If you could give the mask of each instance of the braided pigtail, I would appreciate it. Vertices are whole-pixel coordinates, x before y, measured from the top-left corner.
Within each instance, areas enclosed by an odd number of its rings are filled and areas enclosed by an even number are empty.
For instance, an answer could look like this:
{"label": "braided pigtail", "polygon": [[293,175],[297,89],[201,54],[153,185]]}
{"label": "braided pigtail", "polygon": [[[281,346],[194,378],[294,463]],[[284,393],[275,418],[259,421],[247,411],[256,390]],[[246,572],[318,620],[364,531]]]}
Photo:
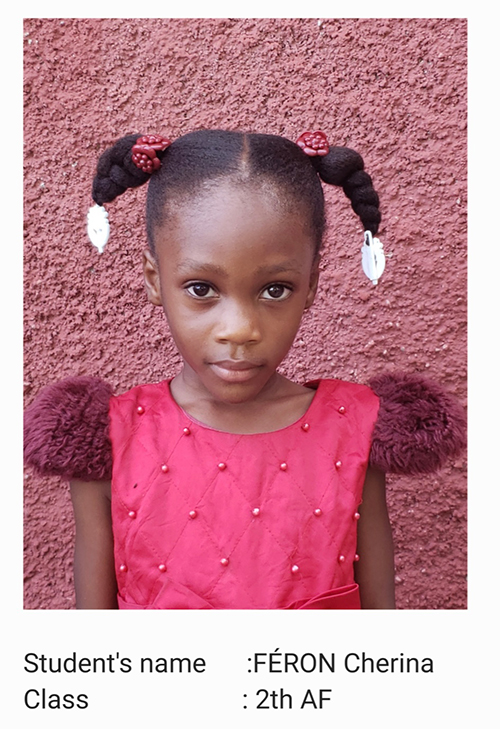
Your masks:
{"label": "braided pigtail", "polygon": [[319,131],[313,132],[308,131],[303,133],[296,142],[308,157],[321,180],[328,184],[342,187],[345,194],[350,200],[353,209],[360,219],[365,230],[364,243],[362,249],[362,268],[369,279],[376,285],[385,267],[385,258],[382,245],[378,239],[373,237],[377,233],[381,218],[378,195],[373,187],[371,178],[364,170],[363,158],[355,151],[346,147],[330,147],[325,134]]}
{"label": "braided pigtail", "polygon": [[170,144],[169,140],[155,135],[145,136],[136,134],[123,137],[112,147],[104,152],[98,161],[96,174],[93,181],[92,196],[98,206],[112,201],[127,189],[141,186],[149,180],[152,172],[156,171],[161,165],[161,159],[166,148]]}
{"label": "braided pigtail", "polygon": [[136,134],[126,136],[118,140],[114,146],[106,150],[98,160],[96,174],[93,181],[92,190],[92,198],[98,206],[112,201],[127,189],[140,186],[150,180],[150,175],[137,167],[132,161],[132,148],[141,135]]}
{"label": "braided pigtail", "polygon": [[98,249],[101,254],[109,236],[109,225],[107,211],[101,206],[112,201],[128,189],[138,187],[150,180],[151,174],[161,168],[161,161],[164,151],[170,144],[170,140],[157,135],[142,136],[138,134],[126,136],[118,140],[115,145],[104,152],[98,160],[97,168],[92,187],[92,197],[96,205],[90,209],[87,218],[87,229],[90,240]]}
{"label": "braided pigtail", "polygon": [[364,162],[360,154],[353,150],[346,147],[330,147],[328,155],[311,157],[311,161],[320,177],[325,183],[341,187],[351,202],[352,208],[362,222],[364,229],[376,236],[381,219],[379,207],[379,197],[373,186],[371,176],[364,171]]}

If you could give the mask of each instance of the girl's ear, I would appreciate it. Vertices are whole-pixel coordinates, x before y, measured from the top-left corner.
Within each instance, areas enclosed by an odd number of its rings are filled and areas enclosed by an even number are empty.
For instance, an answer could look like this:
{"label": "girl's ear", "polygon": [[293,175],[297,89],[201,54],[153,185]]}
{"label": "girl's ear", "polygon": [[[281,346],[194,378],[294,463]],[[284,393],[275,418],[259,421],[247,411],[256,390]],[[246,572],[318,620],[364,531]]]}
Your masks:
{"label": "girl's ear", "polygon": [[143,252],[142,260],[143,268],[144,281],[148,299],[153,305],[162,306],[159,271],[156,261],[150,250],[146,248]]}
{"label": "girl's ear", "polygon": [[318,286],[319,278],[319,272],[320,254],[315,257],[311,271],[309,286],[309,290],[304,308],[307,309],[313,304],[316,294]]}

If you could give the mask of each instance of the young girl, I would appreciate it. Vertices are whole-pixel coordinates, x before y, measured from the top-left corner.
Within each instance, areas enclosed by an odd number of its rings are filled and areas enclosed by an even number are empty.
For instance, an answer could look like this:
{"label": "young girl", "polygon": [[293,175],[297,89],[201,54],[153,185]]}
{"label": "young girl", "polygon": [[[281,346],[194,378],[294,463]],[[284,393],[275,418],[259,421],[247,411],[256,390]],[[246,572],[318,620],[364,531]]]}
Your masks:
{"label": "young girl", "polygon": [[464,446],[465,421],[461,408],[436,385],[408,375],[381,375],[367,386],[334,380],[297,384],[276,371],[292,345],[303,314],[314,302],[325,221],[321,181],[342,187],[366,230],[375,236],[380,221],[379,200],[359,154],[347,148],[330,147],[322,133],[304,133],[296,144],[278,136],[201,130],[172,142],[157,136],[123,138],[99,160],[92,199],[101,207],[129,188],[149,182],[146,215],[149,248],[143,254],[144,281],[150,303],[162,307],[184,365],[172,380],[141,386],[114,397],[108,384],[94,378],[72,378],[46,388],[28,409],[25,421],[25,460],[44,474],[57,474],[69,479],[76,523],[75,574],[77,608],[164,609],[293,608],[318,609],[395,608],[392,539],[385,498],[385,472],[424,473],[435,469]]}

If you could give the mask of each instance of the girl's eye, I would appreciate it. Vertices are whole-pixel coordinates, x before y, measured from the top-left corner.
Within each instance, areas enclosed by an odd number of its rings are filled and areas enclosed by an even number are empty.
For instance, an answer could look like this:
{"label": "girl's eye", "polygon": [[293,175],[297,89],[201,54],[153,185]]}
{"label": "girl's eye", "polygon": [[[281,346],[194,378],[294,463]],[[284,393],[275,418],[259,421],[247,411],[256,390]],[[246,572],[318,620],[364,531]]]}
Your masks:
{"label": "girl's eye", "polygon": [[284,300],[288,298],[292,293],[291,289],[283,284],[272,284],[263,290],[262,298],[266,299],[279,300]]}
{"label": "girl's eye", "polygon": [[196,298],[214,298],[216,294],[212,286],[206,283],[200,282],[196,282],[186,287],[186,289],[190,295]]}

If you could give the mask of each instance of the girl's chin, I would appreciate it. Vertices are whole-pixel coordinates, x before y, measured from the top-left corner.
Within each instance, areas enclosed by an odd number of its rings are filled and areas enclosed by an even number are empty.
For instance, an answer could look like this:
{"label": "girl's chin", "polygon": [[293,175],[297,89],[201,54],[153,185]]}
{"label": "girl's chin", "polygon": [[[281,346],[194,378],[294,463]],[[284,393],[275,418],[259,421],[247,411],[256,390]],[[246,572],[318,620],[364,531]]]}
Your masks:
{"label": "girl's chin", "polygon": [[213,398],[221,403],[232,404],[242,404],[246,402],[255,400],[258,397],[264,386],[256,387],[256,383],[242,382],[224,382],[215,387],[210,387],[209,390]]}
{"label": "girl's chin", "polygon": [[239,404],[258,399],[262,392],[268,389],[279,375],[276,371],[265,371],[263,367],[255,367],[239,370],[230,370],[211,363],[203,373],[199,373],[190,367],[185,369],[183,373],[184,382],[192,389],[193,387],[203,398],[203,393],[207,394],[215,402],[230,404]]}
{"label": "girl's chin", "polygon": [[227,380],[220,378],[214,380],[210,377],[210,383],[206,382],[206,388],[214,400],[222,404],[235,405],[242,404],[253,401],[259,398],[263,391],[267,390],[270,378],[264,381],[254,376],[247,379],[237,380]]}

